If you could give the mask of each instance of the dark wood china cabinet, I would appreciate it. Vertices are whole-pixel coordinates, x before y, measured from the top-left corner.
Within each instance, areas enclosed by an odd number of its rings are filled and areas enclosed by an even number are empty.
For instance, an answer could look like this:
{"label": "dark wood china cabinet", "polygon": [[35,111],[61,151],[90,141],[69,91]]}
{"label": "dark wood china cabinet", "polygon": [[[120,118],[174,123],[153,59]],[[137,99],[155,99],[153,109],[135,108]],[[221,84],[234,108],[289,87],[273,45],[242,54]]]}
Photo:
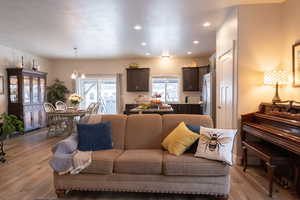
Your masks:
{"label": "dark wood china cabinet", "polygon": [[8,113],[18,116],[22,121],[23,119],[25,131],[29,131],[34,129],[41,128],[46,126],[46,116],[45,112],[43,108],[43,103],[45,102],[45,98],[46,80],[47,73],[43,72],[35,71],[29,69],[19,68],[8,68],[7,70],[8,104]]}

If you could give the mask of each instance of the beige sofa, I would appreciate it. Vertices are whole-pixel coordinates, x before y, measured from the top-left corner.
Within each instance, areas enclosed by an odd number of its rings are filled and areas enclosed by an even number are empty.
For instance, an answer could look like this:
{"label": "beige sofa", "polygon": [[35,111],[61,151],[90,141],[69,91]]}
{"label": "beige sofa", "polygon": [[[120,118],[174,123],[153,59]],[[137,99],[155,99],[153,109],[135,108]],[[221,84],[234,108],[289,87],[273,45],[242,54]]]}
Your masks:
{"label": "beige sofa", "polygon": [[[199,115],[184,115],[176,114],[164,115],[149,114],[145,115],[102,115],[102,121],[111,121],[112,125],[112,133],[114,149],[93,152],[92,157],[92,164],[78,175],[66,175],[60,176],[54,172],[54,185],[58,196],[62,196],[68,190],[97,191],[139,192],[162,193],[195,194],[212,195],[219,199],[227,199],[229,191],[230,179],[228,166],[220,162],[199,158],[195,158],[192,153],[185,153],[180,156],[171,155],[161,147],[161,142],[179,123],[183,121],[188,124],[209,127],[213,126],[211,118],[207,116]],[[88,122],[93,123],[99,121],[99,114],[89,118]]]}

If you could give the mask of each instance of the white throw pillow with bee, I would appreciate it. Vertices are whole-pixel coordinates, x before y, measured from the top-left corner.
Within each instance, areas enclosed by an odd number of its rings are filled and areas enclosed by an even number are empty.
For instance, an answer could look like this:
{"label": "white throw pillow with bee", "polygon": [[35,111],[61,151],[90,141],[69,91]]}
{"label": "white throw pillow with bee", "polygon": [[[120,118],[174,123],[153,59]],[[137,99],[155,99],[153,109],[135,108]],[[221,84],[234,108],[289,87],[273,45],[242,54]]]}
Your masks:
{"label": "white throw pillow with bee", "polygon": [[200,136],[198,145],[196,153],[195,152],[195,157],[199,157],[214,160],[222,161],[228,163],[226,164],[232,165],[232,155],[234,139],[237,132],[237,130],[227,129],[216,129],[201,127],[200,130]]}

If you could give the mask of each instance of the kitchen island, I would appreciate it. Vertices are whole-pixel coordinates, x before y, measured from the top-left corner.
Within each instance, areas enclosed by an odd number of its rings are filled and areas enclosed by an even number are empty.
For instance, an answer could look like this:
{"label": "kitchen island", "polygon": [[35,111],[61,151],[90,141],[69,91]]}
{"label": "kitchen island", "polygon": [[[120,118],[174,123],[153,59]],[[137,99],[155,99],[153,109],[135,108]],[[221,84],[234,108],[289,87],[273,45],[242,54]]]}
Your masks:
{"label": "kitchen island", "polygon": [[[184,103],[180,104],[180,103],[178,104],[170,104],[173,110],[172,112],[167,112],[165,113],[161,112],[164,114],[199,114],[203,114],[203,107],[202,103],[194,104]],[[124,114],[136,114],[139,112],[132,112],[131,110],[139,106],[139,104],[126,104]]]}
{"label": "kitchen island", "polygon": [[164,109],[156,108],[151,108],[143,109],[139,108],[139,106],[136,107],[130,110],[130,114],[161,114],[159,115],[168,114],[173,114],[174,112],[173,108],[172,107],[168,108],[162,108]]}

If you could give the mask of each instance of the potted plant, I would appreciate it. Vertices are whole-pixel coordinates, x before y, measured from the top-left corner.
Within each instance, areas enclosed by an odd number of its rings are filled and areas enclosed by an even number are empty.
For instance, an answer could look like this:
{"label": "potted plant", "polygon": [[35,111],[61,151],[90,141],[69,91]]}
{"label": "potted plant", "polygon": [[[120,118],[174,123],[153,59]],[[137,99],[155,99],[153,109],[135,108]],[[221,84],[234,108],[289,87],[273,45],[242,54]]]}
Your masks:
{"label": "potted plant", "polygon": [[2,114],[1,114],[0,118],[3,122],[1,129],[1,137],[0,139],[4,139],[8,136],[16,132],[18,132],[22,134],[24,133],[24,125],[22,121],[18,119],[15,115],[4,113]]}
{"label": "potted plant", "polygon": [[53,104],[54,104],[58,101],[66,102],[66,94],[70,93],[70,92],[66,86],[65,86],[63,81],[61,81],[58,79],[56,79],[52,85],[47,87],[47,101]]}
{"label": "potted plant", "polygon": [[0,160],[1,162],[5,162],[4,156],[5,156],[3,141],[4,140],[10,135],[16,132],[18,132],[22,134],[24,133],[24,125],[22,121],[18,119],[15,115],[11,115],[4,113],[0,115],[0,119],[2,120],[2,125],[0,129],[1,129],[0,136]]}

